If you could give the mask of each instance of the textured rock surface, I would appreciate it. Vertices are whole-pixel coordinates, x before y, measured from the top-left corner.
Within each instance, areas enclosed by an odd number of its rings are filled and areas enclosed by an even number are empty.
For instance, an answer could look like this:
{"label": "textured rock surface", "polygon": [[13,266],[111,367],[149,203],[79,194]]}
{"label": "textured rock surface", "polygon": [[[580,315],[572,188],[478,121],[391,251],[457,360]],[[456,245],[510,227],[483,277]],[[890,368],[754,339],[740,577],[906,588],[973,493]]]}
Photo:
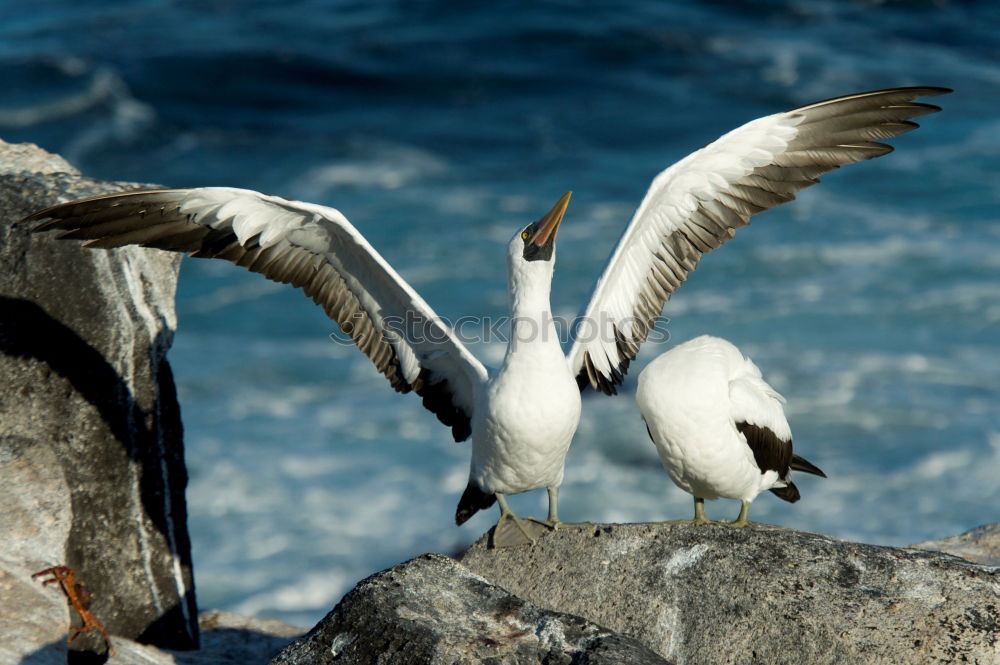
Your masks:
{"label": "textured rock surface", "polygon": [[983,565],[1000,567],[1000,523],[981,526],[954,537],[920,543],[912,546],[914,548],[943,552]]}
{"label": "textured rock surface", "polygon": [[262,665],[293,640],[304,633],[303,629],[285,624],[279,621],[250,618],[223,612],[213,611],[202,614],[199,620],[202,644],[200,649],[195,651],[166,651],[124,640],[115,643],[116,654],[108,660],[107,665]]}
{"label": "textured rock surface", "polygon": [[[110,665],[263,665],[280,650],[305,631],[278,621],[255,619],[218,611],[203,613],[199,619],[202,642],[201,648],[194,651],[174,651],[161,649],[118,637],[113,638],[115,653],[105,662]],[[0,662],[4,665],[65,665],[67,661],[64,637],[60,635],[58,640],[23,659],[4,659],[0,650]]]}
{"label": "textured rock surface", "polygon": [[293,640],[305,633],[304,629],[273,620],[251,618],[225,612],[213,611],[202,614],[199,620],[202,638],[201,650],[194,652],[179,652],[174,655],[178,665],[228,665],[246,665],[252,663],[265,663]]}
{"label": "textured rock surface", "polygon": [[488,551],[484,537],[461,558],[464,566],[530,602],[579,615],[643,642],[661,655],[688,664],[717,663],[794,664],[1000,663],[1000,571],[937,553],[850,543],[818,535],[759,525],[741,530],[720,526],[632,524],[568,527],[542,538],[533,546]]}
{"label": "textured rock surface", "polygon": [[667,662],[635,642],[577,617],[536,607],[474,575],[450,558],[431,554],[409,561],[360,582],[313,630],[284,650],[272,661],[273,665],[365,664],[374,663],[423,665],[471,663],[565,664],[574,663],[638,665]]}
{"label": "textured rock surface", "polygon": [[[33,445],[32,441],[9,436],[0,438],[0,628],[0,664],[21,663],[22,657],[34,654],[47,645],[55,645],[47,651],[66,663],[65,628],[68,622],[67,604],[62,596],[31,579],[31,575],[47,566],[47,562],[64,560],[71,519],[69,491],[56,456],[50,447]],[[43,663],[37,658],[24,663]]]}
{"label": "textured rock surface", "polygon": [[[179,415],[170,369],[164,358],[175,324],[173,299],[179,256],[136,248],[108,251],[85,250],[76,242],[58,241],[53,234],[33,234],[19,219],[56,202],[123,189],[127,186],[82,178],[64,161],[33,146],[0,143],[0,377],[0,531],[0,563],[6,584],[0,585],[0,606],[34,603],[36,596],[59,611],[51,616],[50,627],[64,636],[69,615],[58,589],[30,581],[30,573],[56,564],[74,567],[94,597],[92,610],[113,633],[176,649],[195,646],[198,638],[184,495],[186,482]],[[73,648],[102,649],[98,635],[81,635]],[[46,628],[29,639],[39,648],[51,642]]]}

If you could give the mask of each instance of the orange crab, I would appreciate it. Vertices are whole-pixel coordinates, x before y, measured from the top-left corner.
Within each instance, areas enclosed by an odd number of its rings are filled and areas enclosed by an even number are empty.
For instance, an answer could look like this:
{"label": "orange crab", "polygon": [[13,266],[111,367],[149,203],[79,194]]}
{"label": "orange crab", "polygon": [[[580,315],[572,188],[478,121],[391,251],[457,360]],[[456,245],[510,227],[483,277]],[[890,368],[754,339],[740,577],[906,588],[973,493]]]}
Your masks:
{"label": "orange crab", "polygon": [[61,587],[72,607],[77,611],[83,622],[83,627],[70,626],[67,642],[72,642],[79,634],[94,631],[100,631],[110,655],[115,653],[111,643],[109,633],[105,626],[90,611],[92,597],[83,584],[77,581],[75,571],[67,566],[54,566],[38,572],[32,575],[32,579],[51,574],[51,578],[43,580],[44,585],[54,584],[58,583]]}

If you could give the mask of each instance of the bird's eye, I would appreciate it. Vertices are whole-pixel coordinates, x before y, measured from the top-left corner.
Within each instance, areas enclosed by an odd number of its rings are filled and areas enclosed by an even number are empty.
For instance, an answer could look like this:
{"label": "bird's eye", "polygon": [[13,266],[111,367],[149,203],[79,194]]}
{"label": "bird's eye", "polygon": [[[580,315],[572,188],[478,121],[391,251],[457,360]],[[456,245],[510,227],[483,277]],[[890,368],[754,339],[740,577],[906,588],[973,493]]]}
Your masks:
{"label": "bird's eye", "polygon": [[521,236],[522,240],[527,240],[529,236],[528,232],[526,230],[522,232]]}

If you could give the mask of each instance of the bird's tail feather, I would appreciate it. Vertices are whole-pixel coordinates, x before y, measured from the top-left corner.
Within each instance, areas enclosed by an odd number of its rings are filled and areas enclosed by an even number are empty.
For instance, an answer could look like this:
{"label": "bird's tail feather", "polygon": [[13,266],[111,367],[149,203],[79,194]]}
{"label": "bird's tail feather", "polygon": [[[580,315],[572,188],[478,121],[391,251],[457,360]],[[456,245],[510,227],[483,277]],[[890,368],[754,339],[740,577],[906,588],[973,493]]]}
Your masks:
{"label": "bird's tail feather", "polygon": [[457,506],[455,517],[455,521],[457,525],[462,525],[476,513],[481,510],[491,507],[496,501],[496,495],[492,493],[486,493],[480,487],[470,480]]}
{"label": "bird's tail feather", "polygon": [[793,454],[790,466],[791,470],[800,471],[826,478],[827,477],[825,473],[807,460],[797,455]]}
{"label": "bird's tail feather", "polygon": [[771,488],[770,491],[780,498],[791,503],[797,502],[801,497],[799,491],[793,482],[787,481],[787,485],[783,487],[779,487]]}

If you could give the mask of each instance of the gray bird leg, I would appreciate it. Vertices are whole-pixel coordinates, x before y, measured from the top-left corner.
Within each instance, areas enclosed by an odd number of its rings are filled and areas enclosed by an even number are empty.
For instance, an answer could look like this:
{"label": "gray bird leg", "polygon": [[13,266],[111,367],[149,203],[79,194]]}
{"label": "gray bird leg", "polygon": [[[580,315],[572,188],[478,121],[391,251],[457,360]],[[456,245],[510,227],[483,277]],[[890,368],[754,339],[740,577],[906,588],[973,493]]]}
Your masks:
{"label": "gray bird leg", "polygon": [[549,504],[547,521],[554,531],[558,528],[561,521],[558,516],[558,503],[559,487],[549,487],[547,490]]}
{"label": "gray bird leg", "polygon": [[695,514],[693,522],[697,524],[702,524],[711,523],[711,520],[707,519],[705,512],[705,499],[696,496],[694,499],[694,504]]}
{"label": "gray bird leg", "polygon": [[695,524],[713,524],[713,522],[706,517],[704,508],[705,500],[699,497],[694,497],[694,504],[695,512],[694,519],[688,520],[672,520],[657,522],[653,524],[668,525]]}
{"label": "gray bird leg", "polygon": [[745,527],[749,525],[748,516],[750,501],[742,500],[741,510],[736,521],[730,523],[729,526],[737,528]]}

